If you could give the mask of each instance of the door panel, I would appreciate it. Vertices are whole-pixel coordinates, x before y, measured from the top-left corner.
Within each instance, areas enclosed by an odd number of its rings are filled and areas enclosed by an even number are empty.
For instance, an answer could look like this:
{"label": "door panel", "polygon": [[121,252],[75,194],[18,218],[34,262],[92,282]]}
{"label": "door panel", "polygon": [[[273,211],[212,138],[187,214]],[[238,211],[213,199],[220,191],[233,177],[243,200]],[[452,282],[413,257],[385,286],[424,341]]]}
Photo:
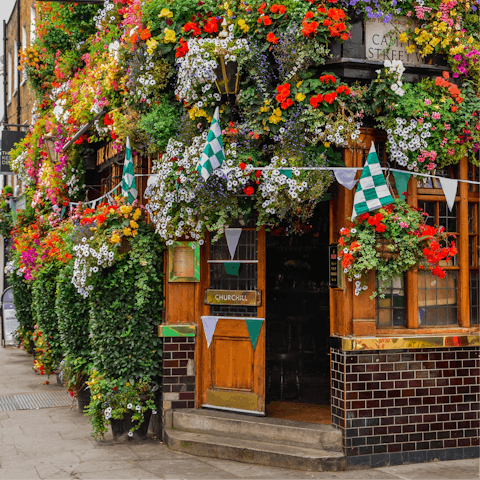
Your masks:
{"label": "door panel", "polygon": [[[198,321],[199,325],[198,348],[199,357],[197,375],[197,387],[200,391],[196,398],[200,400],[196,406],[234,410],[260,415],[265,414],[265,322],[263,322],[255,350],[253,348],[244,318],[265,318],[265,269],[262,264],[265,260],[265,234],[264,229],[258,232],[254,228],[243,230],[234,260],[247,260],[252,263],[242,264],[239,277],[223,275],[218,263],[209,263],[210,288],[236,290],[244,289],[262,291],[262,305],[258,307],[232,306],[204,306],[203,315],[219,316],[211,344],[208,349],[200,317]],[[225,246],[219,241],[215,247],[210,249],[210,259],[215,260],[226,260],[230,258]]]}

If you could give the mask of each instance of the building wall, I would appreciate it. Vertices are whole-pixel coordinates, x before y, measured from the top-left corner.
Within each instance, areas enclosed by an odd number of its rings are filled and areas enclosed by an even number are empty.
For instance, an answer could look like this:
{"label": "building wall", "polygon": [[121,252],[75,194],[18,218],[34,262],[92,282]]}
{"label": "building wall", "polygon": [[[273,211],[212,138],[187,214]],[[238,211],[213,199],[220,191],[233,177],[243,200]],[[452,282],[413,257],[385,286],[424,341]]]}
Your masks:
{"label": "building wall", "polygon": [[479,352],[477,347],[462,347],[458,348],[446,348],[368,351],[343,351],[332,347],[332,423],[343,432],[344,449],[349,467],[374,467],[439,460],[474,458],[479,456],[479,384]]}
{"label": "building wall", "polygon": [[[17,69],[20,64],[19,55],[21,50],[27,48],[33,40],[32,23],[31,25],[32,13],[32,8],[35,8],[35,0],[17,0],[6,26],[6,36],[7,38],[5,54],[5,77],[7,81],[7,91],[5,101],[5,111],[4,124],[23,124],[30,125],[32,117],[32,110],[34,106],[34,96],[28,86],[25,74]],[[23,192],[22,186],[14,176],[6,176],[5,183],[14,187],[19,186],[18,196]],[[12,130],[18,130],[18,127],[7,127],[6,128]],[[18,19],[18,8],[20,11],[20,29]]]}

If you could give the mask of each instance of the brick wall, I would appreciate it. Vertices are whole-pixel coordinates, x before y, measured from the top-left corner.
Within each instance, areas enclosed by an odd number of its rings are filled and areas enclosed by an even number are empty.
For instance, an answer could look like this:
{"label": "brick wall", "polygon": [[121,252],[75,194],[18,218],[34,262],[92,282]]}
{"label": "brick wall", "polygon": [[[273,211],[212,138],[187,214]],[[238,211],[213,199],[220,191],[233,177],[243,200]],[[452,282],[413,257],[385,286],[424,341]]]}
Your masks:
{"label": "brick wall", "polygon": [[163,410],[185,408],[194,408],[195,400],[195,378],[194,359],[195,337],[164,337],[163,352]]}
{"label": "brick wall", "polygon": [[332,348],[332,414],[333,424],[342,430],[344,449],[349,467],[366,467],[462,458],[474,458],[479,456],[479,351],[474,347],[412,350],[347,352]]}

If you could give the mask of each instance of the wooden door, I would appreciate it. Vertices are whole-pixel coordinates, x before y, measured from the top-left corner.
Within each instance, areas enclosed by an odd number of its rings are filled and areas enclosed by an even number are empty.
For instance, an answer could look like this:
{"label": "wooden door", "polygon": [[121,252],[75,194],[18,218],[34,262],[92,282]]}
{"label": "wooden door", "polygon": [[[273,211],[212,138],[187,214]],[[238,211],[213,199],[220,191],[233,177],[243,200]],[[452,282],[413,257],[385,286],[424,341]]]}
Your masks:
{"label": "wooden door", "polygon": [[238,277],[226,274],[222,261],[230,258],[224,238],[209,246],[209,259],[203,264],[208,268],[209,278],[205,285],[211,289],[238,291],[259,291],[261,296],[260,306],[204,305],[203,314],[218,317],[215,332],[208,348],[202,321],[198,318],[197,371],[197,406],[227,410],[246,412],[257,415],[265,415],[265,320],[262,324],[255,349],[253,348],[248,329],[246,319],[265,319],[265,229],[258,231],[254,228],[243,228],[234,260],[242,262]]}

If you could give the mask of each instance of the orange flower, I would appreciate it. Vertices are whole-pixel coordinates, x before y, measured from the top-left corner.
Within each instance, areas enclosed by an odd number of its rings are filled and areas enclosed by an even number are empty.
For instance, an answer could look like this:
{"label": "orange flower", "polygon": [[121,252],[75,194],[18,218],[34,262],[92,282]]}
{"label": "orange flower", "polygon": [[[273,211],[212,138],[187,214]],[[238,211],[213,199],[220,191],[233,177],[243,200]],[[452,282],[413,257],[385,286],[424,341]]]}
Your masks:
{"label": "orange flower", "polygon": [[339,85],[341,86],[337,87],[336,92],[340,94],[342,93],[346,93],[344,94],[349,95],[351,92],[348,86],[343,85]]}
{"label": "orange flower", "polygon": [[151,37],[151,34],[149,30],[147,29],[145,29],[141,32],[140,37],[144,41]]}
{"label": "orange flower", "polygon": [[263,15],[258,18],[257,23],[262,24],[262,21],[265,26],[268,26],[272,24],[272,20],[267,15]]}
{"label": "orange flower", "polygon": [[282,103],[281,102],[281,107],[284,111],[285,110],[290,106],[293,105],[294,101],[293,103],[292,99],[288,98],[287,100]]}
{"label": "orange flower", "polygon": [[347,40],[349,39],[349,35],[346,33],[342,33],[341,35],[341,39],[343,40]]}
{"label": "orange flower", "polygon": [[312,11],[308,11],[305,15],[303,20],[306,21],[304,20],[312,19],[314,17],[314,13]]}
{"label": "orange flower", "polygon": [[317,12],[320,13],[326,13],[326,9],[325,6],[320,6],[317,8]]}
{"label": "orange flower", "polygon": [[278,44],[278,40],[279,40],[275,35],[275,34],[271,32],[272,33],[268,33],[267,38],[266,36],[267,41],[275,44]]}
{"label": "orange flower", "polygon": [[138,40],[138,36],[136,32],[131,36],[130,36],[129,40],[132,45],[135,45]]}
{"label": "orange flower", "polygon": [[327,15],[335,21],[337,21],[341,20],[345,18],[345,12],[341,9],[332,8],[328,10]]}

